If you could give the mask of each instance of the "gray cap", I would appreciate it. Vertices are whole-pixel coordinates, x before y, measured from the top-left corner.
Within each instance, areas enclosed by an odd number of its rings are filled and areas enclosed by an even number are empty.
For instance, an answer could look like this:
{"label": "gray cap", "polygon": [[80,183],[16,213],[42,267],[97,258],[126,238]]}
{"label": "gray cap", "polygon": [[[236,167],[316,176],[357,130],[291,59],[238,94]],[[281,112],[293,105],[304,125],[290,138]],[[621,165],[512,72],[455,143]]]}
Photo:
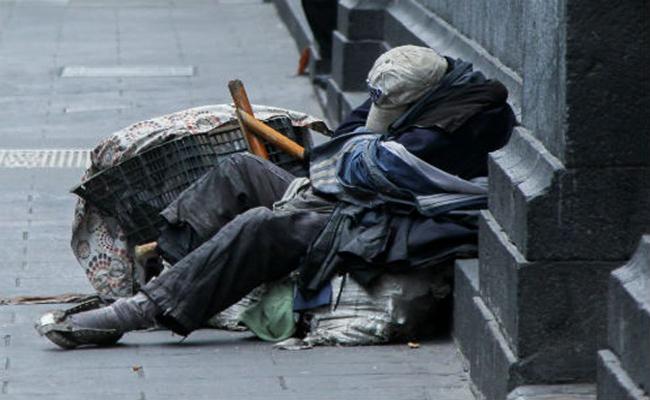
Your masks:
{"label": "gray cap", "polygon": [[430,48],[408,45],[394,48],[378,57],[368,75],[367,82],[372,103],[365,127],[375,132],[386,132],[389,125],[407,109],[408,105],[418,100],[424,93],[441,80],[447,69],[447,60]]}

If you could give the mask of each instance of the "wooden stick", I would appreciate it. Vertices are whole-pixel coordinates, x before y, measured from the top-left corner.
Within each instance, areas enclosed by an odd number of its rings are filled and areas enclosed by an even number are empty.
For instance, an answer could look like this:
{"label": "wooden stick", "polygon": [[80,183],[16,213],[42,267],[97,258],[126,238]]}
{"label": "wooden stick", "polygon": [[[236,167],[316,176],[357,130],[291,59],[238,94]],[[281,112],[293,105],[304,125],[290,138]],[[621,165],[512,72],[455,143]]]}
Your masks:
{"label": "wooden stick", "polygon": [[[245,111],[247,113],[252,116],[253,114],[252,108],[242,82],[239,80],[231,80],[228,85],[236,109]],[[241,130],[251,153],[265,159],[269,159],[268,153],[264,145],[260,139],[251,133],[239,117],[239,114],[237,114]]]}
{"label": "wooden stick", "polygon": [[156,251],[157,249],[157,242],[150,242],[144,244],[135,246],[134,251],[134,256],[138,261],[158,255]]}
{"label": "wooden stick", "polygon": [[286,153],[300,160],[304,159],[304,148],[298,144],[262,122],[258,120],[242,109],[237,110],[239,120],[255,134],[265,139]]}

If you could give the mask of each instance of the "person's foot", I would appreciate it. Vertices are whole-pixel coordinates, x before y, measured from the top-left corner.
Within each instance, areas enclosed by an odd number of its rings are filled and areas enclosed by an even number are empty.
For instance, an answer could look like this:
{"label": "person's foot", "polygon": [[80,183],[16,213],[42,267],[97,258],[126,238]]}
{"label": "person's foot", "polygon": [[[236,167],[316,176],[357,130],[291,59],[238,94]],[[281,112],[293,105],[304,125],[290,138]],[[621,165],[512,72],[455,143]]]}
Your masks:
{"label": "person's foot", "polygon": [[124,332],[122,330],[114,328],[94,327],[84,326],[75,320],[74,315],[92,310],[97,310],[103,307],[107,308],[107,303],[97,296],[78,305],[67,310],[58,310],[46,313],[36,323],[35,328],[40,335],[45,337],[53,343],[64,349],[73,349],[80,346],[90,345],[101,346],[109,346],[115,344],[122,336]]}
{"label": "person's foot", "polygon": [[36,324],[35,328],[40,334],[61,347],[69,349],[84,345],[95,345],[102,346],[111,345],[118,341],[124,333],[135,330],[150,328],[156,325],[155,318],[159,311],[158,307],[143,293],[138,293],[130,298],[121,298],[109,305],[98,296],[71,309],[46,313]]}

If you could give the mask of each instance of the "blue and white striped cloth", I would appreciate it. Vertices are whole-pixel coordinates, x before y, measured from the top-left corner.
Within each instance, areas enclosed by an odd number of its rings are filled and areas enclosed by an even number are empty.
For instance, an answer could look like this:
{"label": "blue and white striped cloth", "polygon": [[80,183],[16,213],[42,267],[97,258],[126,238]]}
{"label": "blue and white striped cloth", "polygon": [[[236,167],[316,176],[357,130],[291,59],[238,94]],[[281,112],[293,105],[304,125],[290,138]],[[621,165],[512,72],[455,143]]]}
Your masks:
{"label": "blue and white striped cloth", "polygon": [[310,170],[311,185],[316,191],[359,206],[372,207],[385,204],[413,205],[423,215],[433,216],[455,209],[472,207],[477,208],[485,207],[487,202],[487,178],[483,177],[468,181],[445,172],[421,160],[395,141],[386,140],[380,135],[368,132],[361,129],[353,133],[340,136],[312,150]]}

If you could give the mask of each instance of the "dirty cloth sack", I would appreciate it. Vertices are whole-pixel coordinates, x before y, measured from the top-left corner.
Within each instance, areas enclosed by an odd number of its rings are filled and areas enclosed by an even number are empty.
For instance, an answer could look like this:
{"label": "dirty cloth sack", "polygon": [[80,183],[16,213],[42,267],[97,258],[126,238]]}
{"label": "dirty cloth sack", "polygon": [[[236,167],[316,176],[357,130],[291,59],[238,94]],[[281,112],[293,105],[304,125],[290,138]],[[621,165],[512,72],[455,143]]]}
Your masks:
{"label": "dirty cloth sack", "polygon": [[308,322],[306,336],[302,338],[291,337],[296,330],[295,313],[291,310],[293,282],[289,279],[262,285],[234,305],[213,317],[208,326],[230,330],[249,330],[262,340],[278,342],[276,348],[291,350],[307,349],[320,345],[344,345],[348,346],[371,345],[415,339],[425,328],[431,328],[440,314],[436,312],[444,299],[451,295],[450,264],[436,269],[415,270],[405,274],[385,274],[367,288],[355,281],[350,274],[335,276],[331,282],[333,298],[331,303],[311,310],[302,310],[302,320]]}
{"label": "dirty cloth sack", "polygon": [[[111,297],[131,296],[137,286],[137,273],[130,248],[124,233],[116,219],[108,216],[80,198],[76,206],[73,221],[71,247],[76,258],[84,270],[91,284],[99,294]],[[228,104],[222,104],[192,108],[133,124],[110,135],[96,146],[91,153],[91,164],[82,176],[82,181],[133,156],[162,143],[188,135],[205,133],[219,127],[237,126],[234,107]],[[287,116],[295,127],[307,127],[322,132],[328,132],[324,122],[306,114],[290,110],[265,106],[253,105],[256,118],[267,119],[278,116]]]}
{"label": "dirty cloth sack", "polygon": [[343,345],[350,346],[379,344],[414,339],[420,329],[429,323],[435,323],[436,310],[442,300],[451,294],[450,279],[439,269],[423,269],[404,274],[385,274],[380,277],[369,287],[365,288],[349,276],[337,276],[332,279],[333,301],[329,306],[321,307],[308,312],[309,332],[302,340],[291,339],[287,341],[278,343],[276,347],[287,349],[301,349],[319,345]]}

